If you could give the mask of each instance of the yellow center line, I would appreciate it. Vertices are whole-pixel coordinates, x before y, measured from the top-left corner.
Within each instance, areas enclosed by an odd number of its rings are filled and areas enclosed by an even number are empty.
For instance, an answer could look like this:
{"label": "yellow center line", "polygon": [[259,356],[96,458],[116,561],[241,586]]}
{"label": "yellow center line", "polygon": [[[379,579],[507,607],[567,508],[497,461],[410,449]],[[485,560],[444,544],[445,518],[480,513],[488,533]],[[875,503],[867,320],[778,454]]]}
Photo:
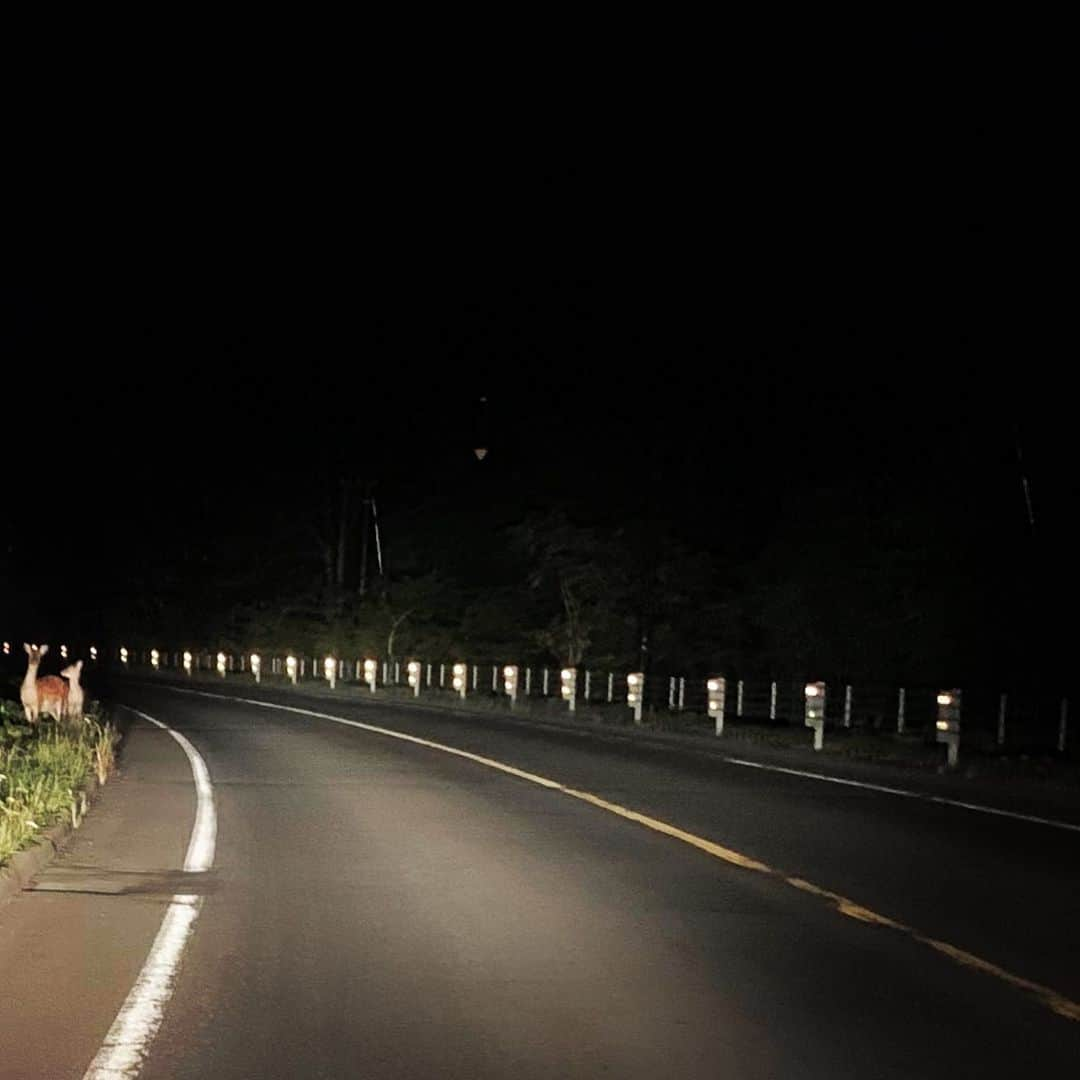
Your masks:
{"label": "yellow center line", "polygon": [[318,718],[419,745],[463,758],[521,779],[557,791],[682,842],[734,866],[773,878],[791,887],[824,900],[842,914],[861,922],[893,930],[935,950],[963,966],[993,977],[1033,995],[1058,1015],[1074,1021],[1080,1021],[1080,1004],[1045,986],[1012,973],[961,948],[925,935],[911,927],[865,907],[850,899],[800,878],[789,876],[765,863],[665,822],[609,801],[591,793],[576,790],[561,783],[484,756],[395,730],[321,712],[256,700],[164,686],[177,692],[243,703]]}

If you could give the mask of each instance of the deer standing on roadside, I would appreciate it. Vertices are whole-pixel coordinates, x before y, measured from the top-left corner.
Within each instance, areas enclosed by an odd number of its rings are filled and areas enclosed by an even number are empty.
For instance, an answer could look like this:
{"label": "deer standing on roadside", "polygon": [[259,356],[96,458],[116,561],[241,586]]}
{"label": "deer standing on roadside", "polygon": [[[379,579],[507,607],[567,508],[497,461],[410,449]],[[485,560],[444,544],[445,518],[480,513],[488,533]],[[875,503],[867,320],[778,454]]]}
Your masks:
{"label": "deer standing on roadside", "polygon": [[80,683],[81,672],[83,665],[83,660],[81,659],[61,671],[61,676],[68,680],[68,689],[66,707],[66,713],[69,719],[76,722],[80,721],[83,717],[84,693]]}
{"label": "deer standing on roadside", "polygon": [[37,673],[42,657],[48,652],[48,644],[39,647],[24,642],[24,648],[29,657],[27,671],[20,689],[20,696],[24,709],[26,720],[32,724],[37,722],[39,715],[39,702]]}
{"label": "deer standing on roadside", "polygon": [[48,651],[48,645],[37,646],[23,643],[29,658],[27,671],[20,689],[20,696],[27,721],[32,724],[36,723],[42,714],[50,714],[58,721],[64,718],[68,693],[68,684],[58,676],[36,677],[41,660]]}

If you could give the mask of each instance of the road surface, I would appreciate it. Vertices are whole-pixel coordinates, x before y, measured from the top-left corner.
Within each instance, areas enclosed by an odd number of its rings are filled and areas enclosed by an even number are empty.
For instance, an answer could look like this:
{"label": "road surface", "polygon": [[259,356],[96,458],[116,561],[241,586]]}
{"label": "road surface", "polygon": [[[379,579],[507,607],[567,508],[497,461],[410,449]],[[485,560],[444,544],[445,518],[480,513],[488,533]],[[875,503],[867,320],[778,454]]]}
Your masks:
{"label": "road surface", "polygon": [[[198,804],[190,763],[175,738],[141,718],[132,727],[121,769],[69,849],[28,891],[0,909],[0,1077],[83,1077],[137,980],[173,895],[199,898],[162,1019],[137,1073],[145,1078],[496,1078],[610,1077],[839,1078],[1068,1076],[1080,1061],[1080,995],[1080,833],[886,794],[480,719],[358,703],[332,705],[264,689],[257,696],[334,715],[369,727],[133,683],[120,690],[122,700],[187,737],[208,768],[217,823],[213,868],[202,874],[182,872]],[[484,762],[369,729],[378,726],[474,754]]]}

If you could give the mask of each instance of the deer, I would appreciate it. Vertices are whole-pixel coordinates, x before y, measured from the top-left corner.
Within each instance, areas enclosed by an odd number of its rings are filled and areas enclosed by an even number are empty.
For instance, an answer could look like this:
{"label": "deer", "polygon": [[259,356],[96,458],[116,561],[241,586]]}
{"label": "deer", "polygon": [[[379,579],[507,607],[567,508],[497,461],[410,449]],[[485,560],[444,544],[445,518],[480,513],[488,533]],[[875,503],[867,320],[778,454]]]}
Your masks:
{"label": "deer", "polygon": [[39,699],[37,673],[41,660],[48,650],[48,644],[39,647],[24,642],[24,648],[28,656],[28,668],[20,689],[20,696],[27,722],[33,724],[37,722],[39,715]]}
{"label": "deer", "polygon": [[53,675],[37,678],[38,713],[39,717],[46,714],[50,715],[58,722],[62,722],[66,717],[69,691],[69,685],[63,678]]}
{"label": "deer", "polygon": [[69,719],[76,722],[80,721],[83,717],[84,693],[80,683],[83,660],[81,659],[61,671],[61,676],[68,680],[67,686],[68,690],[66,706],[66,713]]}

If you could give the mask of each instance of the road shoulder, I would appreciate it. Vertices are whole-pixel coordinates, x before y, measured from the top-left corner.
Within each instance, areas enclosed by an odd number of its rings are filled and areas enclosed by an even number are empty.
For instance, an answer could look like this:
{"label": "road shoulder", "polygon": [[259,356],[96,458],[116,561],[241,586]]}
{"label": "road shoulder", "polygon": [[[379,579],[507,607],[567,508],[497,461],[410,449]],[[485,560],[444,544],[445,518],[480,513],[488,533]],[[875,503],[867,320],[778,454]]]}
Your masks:
{"label": "road shoulder", "polygon": [[0,970],[14,974],[8,983],[19,992],[8,995],[0,1015],[0,1046],[4,1046],[4,1078],[83,1075],[143,964],[182,866],[194,816],[195,796],[187,759],[168,733],[138,721],[129,731],[120,768],[103,790],[80,829],[70,834],[53,861],[39,870],[25,889],[0,909]]}

